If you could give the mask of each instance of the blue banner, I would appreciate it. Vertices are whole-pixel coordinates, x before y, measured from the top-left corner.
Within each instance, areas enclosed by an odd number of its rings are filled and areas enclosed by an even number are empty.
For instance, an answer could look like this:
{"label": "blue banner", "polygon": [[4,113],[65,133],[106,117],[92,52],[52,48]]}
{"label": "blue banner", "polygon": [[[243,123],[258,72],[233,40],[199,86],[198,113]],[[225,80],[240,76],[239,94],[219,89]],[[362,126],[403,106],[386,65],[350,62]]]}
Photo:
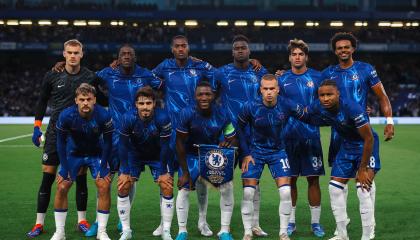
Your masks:
{"label": "blue banner", "polygon": [[197,145],[199,150],[198,149],[199,157],[199,168],[200,176],[213,185],[213,186],[218,187],[223,184],[233,180],[234,165],[235,157],[235,148],[223,148],[216,145]]}

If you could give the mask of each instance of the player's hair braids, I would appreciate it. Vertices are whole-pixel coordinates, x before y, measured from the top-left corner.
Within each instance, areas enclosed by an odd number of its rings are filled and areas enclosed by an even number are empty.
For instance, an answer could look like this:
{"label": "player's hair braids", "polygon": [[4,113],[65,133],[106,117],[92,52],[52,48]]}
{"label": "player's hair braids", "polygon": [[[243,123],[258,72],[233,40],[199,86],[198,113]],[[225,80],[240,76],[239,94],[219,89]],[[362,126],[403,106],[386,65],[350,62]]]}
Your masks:
{"label": "player's hair braids", "polygon": [[172,40],[172,46],[174,42],[174,41],[178,39],[184,39],[188,44],[188,38],[184,35],[177,35],[173,37]]}
{"label": "player's hair braids", "polygon": [[356,37],[350,32],[337,32],[331,39],[331,46],[333,51],[335,51],[336,47],[336,43],[341,40],[347,40],[351,42],[352,47],[356,49],[357,47],[357,43],[358,41]]}
{"label": "player's hair braids", "polygon": [[156,96],[154,90],[149,86],[144,86],[146,87],[139,88],[136,93],[136,98],[135,96],[136,101],[137,101],[139,97],[153,98],[151,99],[154,101],[156,100]]}
{"label": "player's hair braids", "polygon": [[95,87],[87,83],[82,83],[76,90],[75,95],[76,93],[76,97],[81,94],[83,95],[94,94],[92,95],[96,96],[96,91]]}
{"label": "player's hair braids", "polygon": [[287,49],[290,56],[292,52],[295,49],[299,49],[305,53],[305,55],[308,55],[309,51],[309,47],[308,46],[303,40],[295,38],[295,39],[289,41],[289,43]]}
{"label": "player's hair braids", "polygon": [[337,88],[337,84],[336,81],[329,79],[325,79],[325,81],[324,79],[320,85],[320,87],[327,86],[331,86]]}
{"label": "player's hair braids", "polygon": [[243,41],[249,44],[250,41],[249,40],[245,35],[239,34],[241,35],[238,35],[234,36],[233,41],[232,39],[232,44],[234,44],[234,43],[239,41]]}
{"label": "player's hair braids", "polygon": [[67,48],[65,47],[68,46],[80,46],[81,49],[83,49],[83,45],[79,40],[75,39],[71,39],[67,41],[63,44],[63,49]]}

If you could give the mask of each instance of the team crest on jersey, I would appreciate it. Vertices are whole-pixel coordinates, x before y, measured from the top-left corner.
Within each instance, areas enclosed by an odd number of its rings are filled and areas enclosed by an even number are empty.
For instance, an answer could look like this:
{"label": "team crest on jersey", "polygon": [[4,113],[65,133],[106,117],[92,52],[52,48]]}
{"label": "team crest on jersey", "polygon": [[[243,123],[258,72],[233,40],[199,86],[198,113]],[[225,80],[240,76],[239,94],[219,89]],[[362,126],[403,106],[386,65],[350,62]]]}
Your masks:
{"label": "team crest on jersey", "polygon": [[308,81],[306,85],[308,86],[306,87],[313,88],[314,86],[314,82],[312,81]]}
{"label": "team crest on jersey", "polygon": [[252,76],[251,79],[252,82],[254,83],[258,82],[258,80],[256,76]]}
{"label": "team crest on jersey", "polygon": [[357,74],[353,74],[352,76],[352,80],[355,81],[359,79],[358,75]]}
{"label": "team crest on jersey", "polygon": [[46,153],[44,153],[42,158],[44,162],[48,160],[48,154]]}
{"label": "team crest on jersey", "polygon": [[377,73],[376,70],[372,70],[374,71],[371,71],[371,75],[373,78],[377,77]]}
{"label": "team crest on jersey", "polygon": [[189,70],[191,75],[192,76],[197,76],[196,70],[195,69],[191,69]]}

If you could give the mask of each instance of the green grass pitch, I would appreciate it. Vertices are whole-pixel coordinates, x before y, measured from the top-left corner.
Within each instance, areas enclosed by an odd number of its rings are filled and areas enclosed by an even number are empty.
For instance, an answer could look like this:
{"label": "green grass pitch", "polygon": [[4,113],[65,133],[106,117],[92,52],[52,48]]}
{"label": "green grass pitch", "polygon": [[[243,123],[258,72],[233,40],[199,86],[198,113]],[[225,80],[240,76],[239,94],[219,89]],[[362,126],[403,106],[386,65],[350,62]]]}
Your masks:
{"label": "green grass pitch", "polygon": [[[403,126],[396,125],[396,137],[390,142],[383,142],[383,126],[374,126],[381,139],[380,152],[381,150],[382,169],[376,178],[377,190],[376,210],[377,232],[376,239],[420,239],[420,186],[419,182],[420,152],[420,125]],[[10,141],[0,142],[0,173],[1,178],[0,191],[0,239],[12,240],[19,239],[26,239],[25,233],[33,226],[35,220],[36,204],[36,198],[41,178],[41,157],[42,151],[32,146],[30,136]],[[135,232],[134,239],[156,239],[151,234],[160,221],[158,186],[153,183],[150,173],[145,171],[138,184],[137,193],[131,216],[132,228]],[[261,180],[262,201],[260,218],[261,225],[269,234],[268,239],[278,239],[279,220],[278,211],[279,197],[274,183],[267,169]],[[306,192],[306,180],[302,178],[299,182],[299,197],[296,214],[297,232],[291,239],[317,239],[310,234],[310,218]],[[350,239],[361,239],[361,226],[357,199],[354,182],[350,182],[349,188],[348,213],[351,220],[349,231]],[[321,221],[327,233],[325,239],[332,236],[335,226],[329,202],[328,189],[328,176],[321,177],[322,199],[322,210]],[[240,205],[242,193],[239,171],[237,169],[235,179],[235,206],[231,226],[234,239],[241,239],[243,232],[240,210]],[[69,194],[69,211],[66,228],[67,239],[84,239],[83,235],[75,230],[77,218],[75,202],[74,186]],[[210,189],[209,200],[208,221],[212,229],[216,233],[220,225],[219,195],[217,191]],[[192,193],[190,199],[191,203],[188,226],[190,239],[215,239],[215,237],[205,238],[200,236],[197,230],[197,221],[198,217],[196,199],[196,194]],[[0,139],[32,133],[32,125],[0,125]],[[118,239],[119,235],[116,229],[117,219],[115,182],[113,185],[111,214],[108,226],[108,233],[112,239]],[[50,239],[55,229],[53,211],[53,198],[55,190],[54,186],[45,226],[46,233],[42,235],[37,239]],[[88,220],[93,223],[95,210],[95,188],[91,179],[89,187]],[[322,137],[324,157],[327,153],[329,140],[329,128],[322,128]],[[177,232],[177,222],[174,216],[172,232],[174,238]],[[326,167],[327,176],[331,169]]]}

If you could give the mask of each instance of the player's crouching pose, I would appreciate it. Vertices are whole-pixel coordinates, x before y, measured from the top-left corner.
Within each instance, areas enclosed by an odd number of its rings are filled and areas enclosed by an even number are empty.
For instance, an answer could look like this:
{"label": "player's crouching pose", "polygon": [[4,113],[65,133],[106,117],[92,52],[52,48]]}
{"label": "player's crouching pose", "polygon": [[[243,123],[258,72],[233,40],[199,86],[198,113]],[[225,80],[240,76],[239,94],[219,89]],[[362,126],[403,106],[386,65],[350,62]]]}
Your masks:
{"label": "player's crouching pose", "polygon": [[[214,103],[214,94],[210,84],[206,82],[202,82],[197,85],[195,92],[195,97],[196,103],[182,110],[180,116],[180,121],[177,127],[176,146],[177,153],[180,166],[178,187],[180,187],[177,197],[176,206],[179,229],[177,240],[186,240],[188,236],[187,229],[187,225],[189,205],[189,191],[194,188],[199,175],[199,158],[197,150],[193,144],[208,144],[229,147],[234,143],[236,133],[226,111],[222,108]],[[220,201],[221,215],[221,228],[218,234],[219,240],[233,240],[232,235],[230,233],[230,225],[234,204],[233,185],[232,180],[220,186],[219,188],[221,195]],[[219,144],[219,139],[224,134],[224,141]]]}
{"label": "player's crouching pose", "polygon": [[137,109],[130,111],[123,115],[120,130],[120,146],[119,153],[121,162],[120,169],[120,175],[118,179],[118,198],[117,207],[123,230],[120,240],[132,239],[132,231],[130,228],[130,209],[129,192],[132,184],[139,179],[141,172],[147,164],[150,167],[153,178],[160,186],[162,196],[161,211],[163,226],[162,240],[172,240],[170,233],[170,229],[173,216],[173,208],[174,204],[173,193],[173,180],[167,160],[169,159],[169,143],[172,130],[170,118],[163,109],[155,109],[156,103],[155,95],[151,87],[146,86],[141,88],[137,91],[135,104]]}
{"label": "player's crouching pose", "polygon": [[373,202],[370,196],[370,190],[375,174],[380,170],[379,147],[379,141],[377,135],[370,126],[368,117],[363,108],[356,102],[350,99],[340,97],[336,82],[332,80],[325,80],[320,86],[318,92],[319,100],[310,105],[306,111],[302,111],[302,116],[300,119],[307,121],[315,125],[331,125],[337,132],[343,140],[335,160],[333,164],[329,186],[329,191],[332,210],[336,221],[338,235],[330,239],[333,240],[349,240],[346,227],[347,218],[345,188],[349,179],[356,178],[357,186],[357,195],[359,199],[361,219],[363,229],[362,240],[369,240],[373,225]]}
{"label": "player's crouching pose", "polygon": [[[98,189],[98,232],[97,239],[104,240],[110,240],[106,232],[106,227],[109,215],[110,203],[110,187],[109,169],[108,165],[111,151],[112,135],[114,128],[110,115],[105,109],[95,104],[96,102],[96,91],[94,87],[88,84],[84,83],[77,88],[75,101],[77,105],[72,106],[66,109],[61,112],[57,124],[57,145],[58,153],[61,165],[57,179],[57,190],[54,201],[56,230],[51,240],[65,240],[65,223],[67,214],[68,204],[67,194],[72,184],[83,168],[89,167],[93,178],[96,179],[96,185]],[[101,139],[103,139],[102,148],[101,147]]]}
{"label": "player's crouching pose", "polygon": [[[244,234],[243,240],[248,240],[252,239],[252,224],[253,202],[255,191],[255,187],[262,173],[265,164],[267,164],[278,188],[280,199],[279,207],[280,225],[279,236],[280,240],[289,240],[287,229],[292,207],[290,181],[291,172],[283,140],[284,128],[291,113],[288,108],[284,105],[282,98],[278,96],[279,92],[279,86],[275,76],[271,74],[267,74],[262,77],[260,85],[261,98],[255,101],[251,101],[244,105],[238,117],[238,131],[240,139],[240,146],[245,156],[242,163],[243,195],[241,210],[245,233]],[[250,141],[247,141],[244,133],[247,126],[250,126]]]}

